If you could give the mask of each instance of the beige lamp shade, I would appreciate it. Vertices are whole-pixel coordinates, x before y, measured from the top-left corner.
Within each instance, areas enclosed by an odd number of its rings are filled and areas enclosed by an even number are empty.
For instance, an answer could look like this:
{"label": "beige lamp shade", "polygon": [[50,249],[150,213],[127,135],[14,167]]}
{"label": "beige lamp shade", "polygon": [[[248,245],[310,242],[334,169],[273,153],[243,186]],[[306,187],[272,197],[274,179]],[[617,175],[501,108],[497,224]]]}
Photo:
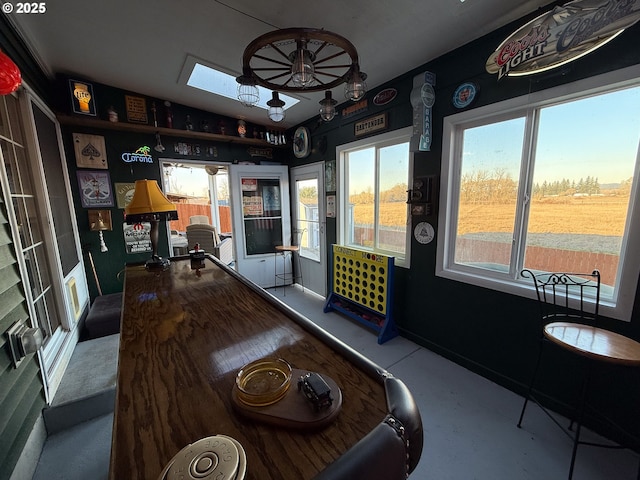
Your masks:
{"label": "beige lamp shade", "polygon": [[176,206],[170,202],[160,189],[157,181],[144,179],[135,181],[135,188],[133,197],[131,201],[125,208],[127,223],[135,223],[143,221],[161,220],[162,219],[174,220],[178,218]]}

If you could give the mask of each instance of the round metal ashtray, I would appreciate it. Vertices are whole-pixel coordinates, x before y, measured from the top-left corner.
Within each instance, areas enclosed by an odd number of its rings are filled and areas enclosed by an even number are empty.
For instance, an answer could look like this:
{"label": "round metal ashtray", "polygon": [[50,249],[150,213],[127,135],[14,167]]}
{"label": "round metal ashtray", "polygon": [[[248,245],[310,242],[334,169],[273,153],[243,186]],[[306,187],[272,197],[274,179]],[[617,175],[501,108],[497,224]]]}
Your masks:
{"label": "round metal ashtray", "polygon": [[292,369],[288,362],[282,359],[261,359],[248,364],[241,368],[236,377],[236,385],[238,389],[238,399],[249,406],[265,406],[275,403],[284,397],[291,383]]}

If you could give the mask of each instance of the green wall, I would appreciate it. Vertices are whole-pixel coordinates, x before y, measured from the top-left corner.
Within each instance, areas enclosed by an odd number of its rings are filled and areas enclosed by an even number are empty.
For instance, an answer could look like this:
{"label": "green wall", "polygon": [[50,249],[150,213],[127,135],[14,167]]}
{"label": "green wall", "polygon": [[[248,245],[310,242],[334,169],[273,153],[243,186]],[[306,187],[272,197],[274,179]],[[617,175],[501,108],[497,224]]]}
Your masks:
{"label": "green wall", "polygon": [[[116,206],[103,208],[111,211],[113,230],[102,232],[109,252],[100,252],[98,233],[90,231],[87,209],[83,207],[80,199],[77,177],[77,169],[73,143],[73,132],[104,136],[109,175],[112,186],[116,183],[132,183],[138,179],[156,179],[162,188],[160,175],[159,158],[165,158],[233,163],[247,161],[258,163],[262,161],[277,162],[286,162],[286,156],[283,149],[271,147],[273,158],[251,156],[249,150],[252,145],[196,139],[180,136],[188,114],[196,132],[200,130],[201,121],[207,121],[212,129],[211,133],[220,133],[220,125],[224,125],[226,135],[237,138],[237,120],[176,104],[172,105],[174,136],[161,135],[162,144],[167,149],[161,154],[152,149],[156,144],[155,134],[115,130],[82,125],[83,120],[108,120],[107,109],[112,105],[119,114],[120,123],[126,128],[125,94],[145,98],[150,127],[153,123],[151,107],[155,101],[159,127],[166,127],[164,101],[133,92],[129,92],[94,82],[86,82],[92,84],[97,107],[96,118],[72,113],[68,77],[61,75],[56,84],[57,111],[74,118],[81,125],[62,124],[62,133],[81,242],[83,249],[91,299],[95,298],[98,292],[92,271],[88,254],[91,253],[103,294],[118,292],[123,288],[121,272],[126,264],[144,262],[150,257],[151,253],[127,254],[123,234],[124,210]],[[153,163],[125,163],[122,159],[122,153],[135,152],[140,146],[150,146]],[[184,155],[175,152],[174,145],[181,142],[200,146],[200,154]],[[168,257],[168,245],[165,229],[161,227],[160,232],[159,255]],[[263,132],[265,127],[247,123],[247,136],[251,137],[255,128]],[[76,80],[87,81],[77,77],[70,77]]]}
{"label": "green wall", "polygon": [[[435,276],[437,240],[425,245],[418,244],[412,237],[410,269],[396,267],[395,280],[394,315],[402,335],[522,395],[532,374],[540,336],[538,305],[531,300],[442,278]],[[369,107],[367,111],[345,120],[338,116],[329,123],[321,124],[316,118],[305,123],[312,133],[312,154],[302,162],[291,157],[291,166],[326,160],[335,160],[335,146],[355,141],[354,122],[383,111],[389,112],[390,131],[412,125],[412,111],[409,99],[414,76],[428,70],[436,75],[436,100],[433,110],[432,151],[415,153],[414,176],[440,175],[443,117],[459,112],[453,106],[451,100],[456,87],[466,81],[474,81],[481,87],[474,108],[640,63],[640,23],[634,26],[602,48],[568,65],[569,69],[526,77],[505,78],[498,83],[496,75],[485,72],[485,62],[498,45],[514,31],[539,13],[529,16],[424,65],[368,93]],[[638,438],[640,433],[640,417],[636,414],[640,396],[639,370],[618,368],[608,370],[593,380],[591,400],[599,412],[588,420],[591,425],[607,435],[622,439]],[[546,402],[565,414],[578,389],[579,364],[574,357],[550,349],[550,355],[545,356],[545,365],[553,370],[538,385]],[[640,295],[636,293],[634,312],[630,323],[603,318],[602,326],[640,340]],[[371,101],[378,92],[390,86],[399,90],[396,99],[383,107],[375,107]],[[327,218],[327,247],[336,242],[336,219]],[[438,204],[430,215],[412,217],[413,224],[426,220],[438,228]],[[626,427],[627,433],[619,434],[601,424],[605,416]],[[326,136],[327,152],[322,154],[319,147],[321,138]],[[350,105],[340,104],[337,112]]]}

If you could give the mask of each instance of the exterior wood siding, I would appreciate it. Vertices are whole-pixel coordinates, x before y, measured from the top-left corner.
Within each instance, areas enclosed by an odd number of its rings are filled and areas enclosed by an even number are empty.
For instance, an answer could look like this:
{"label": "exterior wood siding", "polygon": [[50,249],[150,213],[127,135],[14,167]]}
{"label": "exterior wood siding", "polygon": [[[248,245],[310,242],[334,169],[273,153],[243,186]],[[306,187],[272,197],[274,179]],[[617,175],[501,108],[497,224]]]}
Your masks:
{"label": "exterior wood siding", "polygon": [[[37,358],[34,354],[26,358],[16,370],[13,365],[7,339],[4,334],[0,340],[0,480],[9,479],[26,443],[32,428],[45,405],[43,386]],[[18,268],[12,236],[0,187],[0,331],[6,331],[15,321],[28,319],[28,311]]]}

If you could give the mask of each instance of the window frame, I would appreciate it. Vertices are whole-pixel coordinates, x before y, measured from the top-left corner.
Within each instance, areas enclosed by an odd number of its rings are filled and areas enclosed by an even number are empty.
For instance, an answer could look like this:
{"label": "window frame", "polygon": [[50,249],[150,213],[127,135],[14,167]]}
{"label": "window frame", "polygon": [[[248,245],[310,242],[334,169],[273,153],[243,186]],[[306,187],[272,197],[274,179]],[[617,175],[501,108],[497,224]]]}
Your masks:
{"label": "window frame", "polygon": [[[380,148],[401,143],[410,143],[414,128],[410,126],[341,145],[336,146],[337,170],[336,174],[337,196],[336,202],[337,214],[337,240],[340,245],[353,246],[346,243],[347,235],[349,229],[348,200],[349,196],[348,187],[348,177],[345,159],[346,155],[350,152],[367,148]],[[394,257],[394,265],[410,269],[411,249],[411,217],[407,203],[405,242],[405,251],[404,256],[399,256],[396,252],[374,248],[356,247],[360,249]],[[410,185],[413,177],[414,153],[410,148],[408,162],[407,185]],[[379,186],[378,164],[376,162],[375,173],[376,191]]]}
{"label": "window frame", "polygon": [[[534,109],[633,86],[640,86],[640,64],[630,67],[499,102],[445,117],[443,123],[443,138],[436,260],[436,276],[529,298],[535,298],[535,292],[529,280],[520,278],[519,274],[524,260],[523,245],[513,245],[517,255],[512,257],[509,275],[457,264],[453,261],[458,209],[462,141],[461,128],[497,122],[521,114],[525,115],[525,121],[530,122],[535,114]],[[638,199],[640,178],[640,145],[635,164],[629,209],[626,220],[618,273],[618,286],[614,298],[600,301],[600,311],[603,316],[630,322],[640,273],[640,199]],[[522,172],[519,180],[517,214],[518,221],[514,228],[514,234],[525,228],[520,213],[526,201],[526,192],[530,191],[533,171]],[[525,130],[525,150],[533,148]]]}

